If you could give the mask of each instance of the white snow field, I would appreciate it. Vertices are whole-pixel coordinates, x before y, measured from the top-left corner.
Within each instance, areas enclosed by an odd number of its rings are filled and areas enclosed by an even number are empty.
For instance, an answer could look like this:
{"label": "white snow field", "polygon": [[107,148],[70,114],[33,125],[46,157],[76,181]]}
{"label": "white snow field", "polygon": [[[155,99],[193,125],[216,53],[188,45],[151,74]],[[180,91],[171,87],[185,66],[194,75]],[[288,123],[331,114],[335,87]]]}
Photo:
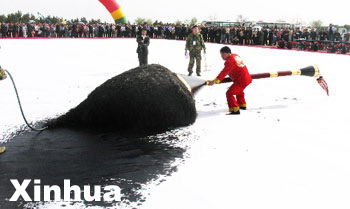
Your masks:
{"label": "white snow field", "polygon": [[[246,97],[249,109],[238,116],[225,116],[227,109],[225,92],[229,85],[224,84],[203,88],[196,97],[197,107],[199,115],[195,124],[185,129],[197,136],[197,140],[187,142],[189,147],[185,163],[180,165],[177,171],[160,184],[151,182],[143,191],[147,196],[146,202],[137,207],[151,209],[229,209],[233,208],[246,209],[341,209],[350,208],[350,114],[348,109],[350,105],[349,93],[350,87],[350,56],[232,46],[232,50],[241,56],[251,73],[298,69],[310,65],[317,64],[329,85],[330,91],[329,98],[318,85],[315,78],[305,77],[289,77],[255,80],[246,90]],[[111,77],[137,66],[136,41],[132,39],[100,39],[96,40],[78,39],[0,40],[0,65],[13,74],[20,94],[26,115],[30,121],[36,121],[56,116],[79,104],[93,89]],[[151,40],[149,63],[159,63],[178,73],[187,74],[188,59],[184,56],[184,41]],[[10,80],[0,81],[0,143],[10,139],[10,134],[23,125],[15,96]],[[212,79],[219,73],[224,63],[219,54],[222,45],[207,44],[207,53],[208,71],[203,72],[202,79]],[[205,65],[203,58],[203,70]]]}

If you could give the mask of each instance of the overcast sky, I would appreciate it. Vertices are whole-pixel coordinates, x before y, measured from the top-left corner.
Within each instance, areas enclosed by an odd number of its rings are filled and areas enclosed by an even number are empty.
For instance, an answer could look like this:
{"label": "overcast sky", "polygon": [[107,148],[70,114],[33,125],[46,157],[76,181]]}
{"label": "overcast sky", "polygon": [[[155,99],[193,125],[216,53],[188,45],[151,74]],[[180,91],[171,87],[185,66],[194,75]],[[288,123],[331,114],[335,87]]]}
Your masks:
{"label": "overcast sky", "polygon": [[[350,24],[350,14],[348,4],[348,0],[333,1],[329,1],[330,4],[317,0],[294,0],[290,1],[272,0],[216,0],[212,1],[198,0],[174,0],[170,1],[164,0],[117,0],[123,9],[128,19],[133,22],[138,17],[150,18],[153,20],[160,20],[172,22],[178,19],[181,20],[190,19],[196,16],[200,21],[215,17],[219,20],[236,20],[237,15],[241,14],[249,19],[254,21],[263,20],[269,21],[284,20],[290,22],[294,22],[299,19],[304,23],[309,23],[314,20],[322,20],[326,26],[330,23],[339,24]],[[98,18],[104,21],[112,22],[112,18],[107,11],[98,0],[0,0],[0,14],[6,14],[20,10],[24,12],[29,12],[35,14],[40,11],[44,16],[53,15],[67,18],[86,17],[89,19],[94,18]]]}

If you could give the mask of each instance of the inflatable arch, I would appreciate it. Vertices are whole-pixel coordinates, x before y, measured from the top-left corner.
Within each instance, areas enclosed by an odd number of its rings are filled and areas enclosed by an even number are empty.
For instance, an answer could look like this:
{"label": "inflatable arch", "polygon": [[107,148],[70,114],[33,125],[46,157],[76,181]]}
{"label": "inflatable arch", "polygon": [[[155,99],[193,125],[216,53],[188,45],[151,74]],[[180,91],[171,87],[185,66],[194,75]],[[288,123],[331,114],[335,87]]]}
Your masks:
{"label": "inflatable arch", "polygon": [[124,13],[117,2],[115,1],[117,0],[99,0],[106,8],[110,13],[115,21],[115,23],[120,24],[126,24],[128,23],[127,18],[126,18]]}

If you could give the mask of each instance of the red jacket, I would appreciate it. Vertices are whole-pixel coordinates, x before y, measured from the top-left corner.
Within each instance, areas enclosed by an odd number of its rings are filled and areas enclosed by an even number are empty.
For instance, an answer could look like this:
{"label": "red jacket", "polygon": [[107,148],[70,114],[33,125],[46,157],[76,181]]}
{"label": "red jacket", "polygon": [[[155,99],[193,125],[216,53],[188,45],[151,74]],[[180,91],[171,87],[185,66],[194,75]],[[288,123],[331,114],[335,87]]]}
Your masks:
{"label": "red jacket", "polygon": [[245,88],[247,86],[252,82],[252,79],[245,64],[239,56],[235,54],[231,54],[226,60],[225,64],[225,68],[222,70],[215,80],[217,82],[215,83],[219,83],[228,75],[234,82],[234,83],[239,85]]}

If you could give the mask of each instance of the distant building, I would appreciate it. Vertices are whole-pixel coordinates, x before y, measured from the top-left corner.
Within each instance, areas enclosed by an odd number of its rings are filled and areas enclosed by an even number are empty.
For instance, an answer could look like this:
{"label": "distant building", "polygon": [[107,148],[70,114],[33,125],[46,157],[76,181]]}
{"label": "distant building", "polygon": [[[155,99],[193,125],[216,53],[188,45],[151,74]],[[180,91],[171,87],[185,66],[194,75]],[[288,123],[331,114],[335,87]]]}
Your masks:
{"label": "distant building", "polygon": [[203,21],[202,24],[203,25],[207,27],[223,27],[238,26],[242,25],[244,26],[248,26],[248,27],[253,23],[251,22],[244,22],[244,23],[229,21]]}

